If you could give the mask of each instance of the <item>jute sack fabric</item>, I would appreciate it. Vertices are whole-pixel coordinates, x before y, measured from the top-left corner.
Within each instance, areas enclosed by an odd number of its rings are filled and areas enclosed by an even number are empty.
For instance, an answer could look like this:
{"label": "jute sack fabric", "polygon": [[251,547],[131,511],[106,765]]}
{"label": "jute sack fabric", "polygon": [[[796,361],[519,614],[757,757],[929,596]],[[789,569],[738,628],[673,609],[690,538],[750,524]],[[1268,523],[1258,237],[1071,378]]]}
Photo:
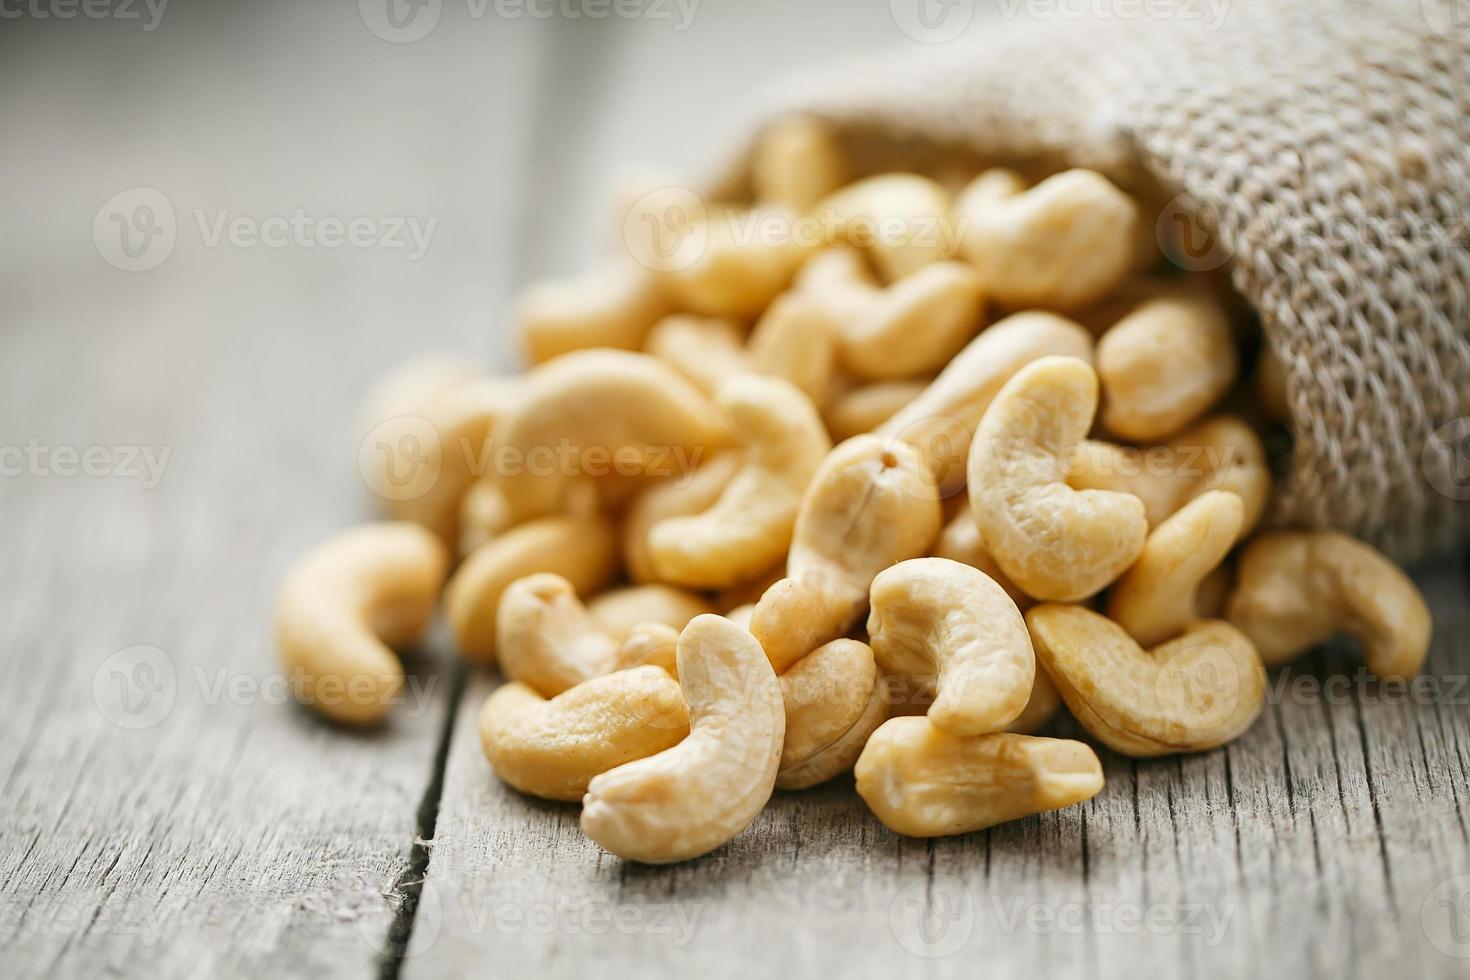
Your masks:
{"label": "jute sack fabric", "polygon": [[[761,117],[802,110],[830,120],[853,152],[891,161],[924,147],[962,148],[981,160],[1097,168],[1130,189],[1151,184],[1163,203],[1145,216],[1210,233],[1204,243],[1173,258],[1188,269],[1222,268],[1259,315],[1265,338],[1287,368],[1292,449],[1268,518],[1277,526],[1342,529],[1406,562],[1462,540],[1470,522],[1470,19],[1448,0],[1225,0],[1221,18],[1202,0],[1167,0],[1150,16],[1107,16],[1110,0],[1091,0],[1089,19],[1053,16],[1031,21],[981,15],[957,39],[939,38],[817,76],[784,81]],[[1003,9],[1027,10],[1026,0],[1000,0]]]}

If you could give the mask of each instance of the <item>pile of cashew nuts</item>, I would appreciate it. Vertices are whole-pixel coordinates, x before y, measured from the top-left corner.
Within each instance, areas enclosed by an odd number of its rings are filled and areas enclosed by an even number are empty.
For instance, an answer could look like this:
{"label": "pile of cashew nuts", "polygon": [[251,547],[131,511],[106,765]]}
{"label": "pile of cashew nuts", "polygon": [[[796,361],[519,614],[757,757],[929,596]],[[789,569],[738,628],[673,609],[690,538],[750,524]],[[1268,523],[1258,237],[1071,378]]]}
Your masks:
{"label": "pile of cashew nuts", "polygon": [[[465,359],[434,357],[399,371],[369,398],[360,464],[392,518],[351,528],[299,560],[280,591],[275,636],[301,700],[342,723],[373,724],[392,708],[405,676],[394,649],[417,643],[440,603],[462,657],[502,675],[479,718],[484,753],[495,776],[524,794],[581,804],[581,829],[600,846],[631,861],[671,863],[711,852],[750,826],[776,790],[801,790],[853,771],[858,794],[887,828],[917,837],[963,833],[1090,799],[1104,787],[1102,764],[1086,742],[1039,736],[1064,708],[1097,743],[1134,758],[1213,749],[1243,734],[1263,710],[1266,672],[1341,632],[1354,637],[1378,678],[1410,678],[1422,668],[1430,636],[1430,613],[1409,577],[1369,546],[1332,532],[1280,529],[1258,534],[1272,485],[1262,434],[1278,426],[1290,399],[1279,364],[1213,277],[1163,274],[1163,254],[1139,202],[1099,174],[1075,169],[1034,178],[999,168],[950,184],[911,172],[849,179],[853,166],[830,130],[797,117],[772,126],[755,149],[748,198],[673,213],[674,192],[654,189],[626,208],[624,253],[585,277],[531,286],[514,312],[531,368],[523,377],[493,377]],[[642,228],[683,235],[672,249],[637,237]]]}

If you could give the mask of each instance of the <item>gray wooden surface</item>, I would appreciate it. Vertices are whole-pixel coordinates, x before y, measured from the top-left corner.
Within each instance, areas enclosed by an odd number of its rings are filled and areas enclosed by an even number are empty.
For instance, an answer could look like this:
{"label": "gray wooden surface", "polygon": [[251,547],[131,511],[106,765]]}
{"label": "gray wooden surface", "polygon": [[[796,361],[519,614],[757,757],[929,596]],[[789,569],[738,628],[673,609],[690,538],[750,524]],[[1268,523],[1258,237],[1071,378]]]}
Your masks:
{"label": "gray wooden surface", "polygon": [[[838,975],[1465,975],[1470,972],[1470,780],[1470,583],[1458,558],[1419,571],[1439,622],[1429,671],[1440,681],[1403,704],[1370,684],[1315,691],[1345,651],[1324,651],[1273,683],[1272,707],[1246,739],[1210,755],[1138,763],[1106,756],[1108,788],[1088,805],[959,838],[929,842],[898,839],[869,817],[847,783],[777,797],[752,830],[701,862],[649,870],[604,855],[578,833],[575,809],[509,794],[490,776],[475,738],[474,715],[495,679],[462,670],[440,636],[411,660],[415,686],[383,731],[347,733],[281,700],[266,623],[280,571],[303,548],[372,511],[353,465],[353,405],[368,381],[409,352],[443,347],[509,353],[498,315],[509,292],[529,275],[577,269],[607,232],[603,200],[618,174],[661,162],[687,174],[737,122],[725,107],[779,68],[900,41],[887,3],[766,5],[704,0],[685,32],[660,22],[509,20],[450,3],[426,39],[397,45],[374,36],[352,4],[176,4],[151,32],[126,20],[6,20],[0,42],[0,466],[31,450],[0,482],[0,967],[5,976],[585,976],[593,971],[744,976],[775,969]],[[299,208],[316,215],[436,218],[428,252],[210,244],[198,223],[228,212],[257,222]],[[174,252],[152,271],[125,273],[104,261],[90,229],[104,200],[135,186],[162,190],[178,215]],[[66,475],[68,454],[96,447],[100,475]],[[156,482],[141,470],[146,449],[165,462]]]}

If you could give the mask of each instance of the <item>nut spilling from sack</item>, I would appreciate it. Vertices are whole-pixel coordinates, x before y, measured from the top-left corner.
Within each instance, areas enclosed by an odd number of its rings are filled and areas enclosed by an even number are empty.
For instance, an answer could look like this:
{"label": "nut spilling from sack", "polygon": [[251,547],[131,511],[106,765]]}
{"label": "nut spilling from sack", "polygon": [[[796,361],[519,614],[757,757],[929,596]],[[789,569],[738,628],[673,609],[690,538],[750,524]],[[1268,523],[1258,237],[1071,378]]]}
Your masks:
{"label": "nut spilling from sack", "polygon": [[1431,617],[1413,582],[1372,548],[1335,533],[1281,528],[1257,535],[1272,487],[1263,438],[1287,396],[1257,333],[1212,276],[1170,273],[1137,200],[1097,173],[1080,170],[1034,176],[993,168],[958,184],[915,173],[853,174],[830,131],[809,118],[774,125],[756,149],[748,200],[711,202],[680,188],[654,188],[623,209],[625,253],[588,277],[535,284],[519,299],[514,318],[532,367],[524,377],[491,377],[466,358],[432,358],[397,371],[369,400],[359,464],[392,520],[351,529],[305,556],[283,585],[276,623],[280,654],[302,680],[300,698],[340,722],[373,723],[388,711],[404,675],[392,648],[415,643],[441,594],[451,634],[468,661],[497,668],[505,682],[486,702],[479,723],[489,767],[518,792],[582,804],[582,830],[602,847],[629,860],[669,863],[708,853],[751,827],[776,789],[800,790],[854,771],[857,793],[892,831],[917,837],[962,833],[1088,800],[1103,789],[1103,763],[1086,741],[1036,734],[1066,730],[1130,757],[1208,751],[1248,732],[1266,700],[1266,671],[1341,632],[1355,638],[1377,677],[1412,678],[1424,665]]}

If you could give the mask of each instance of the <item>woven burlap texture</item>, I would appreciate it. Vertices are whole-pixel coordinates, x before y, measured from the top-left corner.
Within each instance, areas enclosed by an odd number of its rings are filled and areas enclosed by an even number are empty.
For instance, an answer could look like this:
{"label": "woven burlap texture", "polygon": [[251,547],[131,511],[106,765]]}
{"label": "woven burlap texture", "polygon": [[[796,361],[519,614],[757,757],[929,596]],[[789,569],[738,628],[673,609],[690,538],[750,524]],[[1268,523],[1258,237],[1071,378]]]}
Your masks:
{"label": "woven burlap texture", "polygon": [[[1234,286],[1257,310],[1267,341],[1286,365],[1293,450],[1269,516],[1275,526],[1342,529],[1406,561],[1462,540],[1470,519],[1470,257],[1470,26],[1437,0],[1368,3],[1227,0],[1222,23],[1210,23],[1207,4],[1180,1],[1152,8],[1161,16],[977,20],[959,39],[917,45],[835,71],[784,82],[762,117],[799,109],[831,120],[848,139],[963,146],[988,159],[1040,159],[1099,169],[1128,186],[1145,178],[1176,197],[1161,212],[1180,211],[1213,232],[1209,249],[1183,264],[1228,267]],[[1093,0],[1093,13],[1108,13],[1107,0]]]}

